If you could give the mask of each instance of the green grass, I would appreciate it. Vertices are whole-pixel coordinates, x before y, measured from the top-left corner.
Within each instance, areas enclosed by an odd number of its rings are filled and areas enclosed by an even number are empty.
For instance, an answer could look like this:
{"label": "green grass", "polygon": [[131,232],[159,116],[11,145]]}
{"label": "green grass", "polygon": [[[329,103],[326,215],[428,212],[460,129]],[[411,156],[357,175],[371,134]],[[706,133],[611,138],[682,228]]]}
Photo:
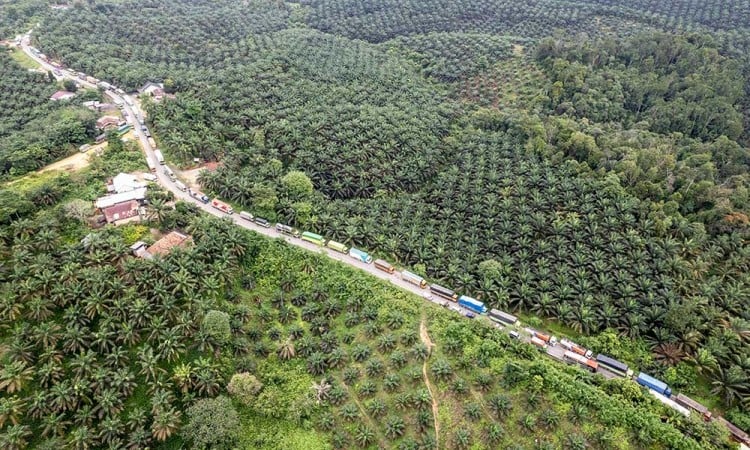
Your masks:
{"label": "green grass", "polygon": [[31,58],[23,51],[17,48],[15,48],[9,52],[12,59],[18,63],[22,67],[28,69],[36,69],[40,67],[38,63]]}

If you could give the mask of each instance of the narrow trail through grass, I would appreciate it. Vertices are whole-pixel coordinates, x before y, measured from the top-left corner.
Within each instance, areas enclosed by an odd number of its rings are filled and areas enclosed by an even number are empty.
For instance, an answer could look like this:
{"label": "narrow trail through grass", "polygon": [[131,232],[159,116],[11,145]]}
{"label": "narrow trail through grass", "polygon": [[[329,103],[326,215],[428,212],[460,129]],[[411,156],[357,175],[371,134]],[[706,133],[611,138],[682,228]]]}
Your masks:
{"label": "narrow trail through grass", "polygon": [[[439,442],[439,431],[438,408],[438,403],[428,376],[427,369],[427,360],[425,360],[422,368],[425,384],[431,397],[435,434],[436,449],[440,449]],[[434,345],[428,333],[424,316],[423,316],[420,322],[420,338],[423,344],[425,344],[428,348],[429,354],[431,354]]]}

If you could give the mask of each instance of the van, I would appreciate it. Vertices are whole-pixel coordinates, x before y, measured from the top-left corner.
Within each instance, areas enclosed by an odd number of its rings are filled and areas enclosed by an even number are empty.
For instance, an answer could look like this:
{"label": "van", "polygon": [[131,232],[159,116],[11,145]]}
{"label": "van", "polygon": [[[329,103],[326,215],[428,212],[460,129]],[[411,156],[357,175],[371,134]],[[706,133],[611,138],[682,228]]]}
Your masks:
{"label": "van", "polygon": [[241,218],[246,219],[244,220],[252,221],[254,217],[253,215],[245,211],[241,211],[239,214]]}
{"label": "van", "polygon": [[253,220],[256,224],[266,228],[268,228],[270,227],[270,223],[264,218],[259,217],[255,217]]}
{"label": "van", "polygon": [[520,336],[518,332],[514,330],[509,332],[509,336],[514,339],[520,339]]}

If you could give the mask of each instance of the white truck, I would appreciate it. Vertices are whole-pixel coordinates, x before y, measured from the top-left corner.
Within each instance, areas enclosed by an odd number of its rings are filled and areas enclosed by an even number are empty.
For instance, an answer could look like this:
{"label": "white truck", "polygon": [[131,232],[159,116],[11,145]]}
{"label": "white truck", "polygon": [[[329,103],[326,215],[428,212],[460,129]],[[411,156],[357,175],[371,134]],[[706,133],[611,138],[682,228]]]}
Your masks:
{"label": "white truck", "polygon": [[164,165],[165,164],[165,160],[163,156],[161,151],[159,149],[155,149],[154,152],[154,154],[157,160],[160,165]]}
{"label": "white truck", "polygon": [[176,182],[175,180],[175,186],[182,191],[186,191],[187,190],[187,186],[183,183],[181,181],[177,180]]}
{"label": "white truck", "polygon": [[169,177],[173,182],[176,181],[176,177],[174,171],[173,173],[172,169],[165,165],[164,168],[163,172],[167,175],[169,176]]}

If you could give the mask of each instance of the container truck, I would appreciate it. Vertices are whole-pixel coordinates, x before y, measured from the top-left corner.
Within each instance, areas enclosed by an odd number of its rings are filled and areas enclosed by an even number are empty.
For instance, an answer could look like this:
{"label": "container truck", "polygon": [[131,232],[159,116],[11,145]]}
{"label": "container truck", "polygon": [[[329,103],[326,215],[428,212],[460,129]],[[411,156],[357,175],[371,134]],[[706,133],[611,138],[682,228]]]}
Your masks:
{"label": "container truck", "polygon": [[612,358],[602,354],[598,354],[596,359],[600,366],[605,369],[620,376],[628,378],[633,375],[633,371],[629,369],[628,365]]}
{"label": "container truck", "polygon": [[386,272],[392,274],[394,273],[394,266],[389,263],[381,259],[378,259],[374,261],[374,266],[378,269]]}
{"label": "container truck", "polygon": [[481,302],[473,298],[463,295],[458,298],[458,304],[477,313],[482,314],[486,314],[487,310],[486,306]]}
{"label": "container truck", "polygon": [[150,157],[146,157],[146,161],[150,171],[152,172],[156,172],[156,166],[152,158]]}
{"label": "container truck", "polygon": [[249,221],[253,221],[254,217],[253,215],[248,212],[244,211],[241,211],[239,214],[240,217],[244,219]]}
{"label": "container truck", "polygon": [[543,350],[547,350],[547,343],[538,338],[534,337],[532,337],[530,342],[534,345],[538,347]]}
{"label": "container truck", "polygon": [[329,240],[326,244],[327,247],[341,253],[346,254],[348,253],[349,248],[344,244],[335,241]]}
{"label": "container truck", "polygon": [[579,346],[573,342],[566,339],[561,339],[560,342],[561,345],[568,350],[583,356],[587,358],[591,358],[593,354],[592,350],[588,350]]}
{"label": "container truck", "polygon": [[187,186],[185,184],[178,180],[179,181],[175,181],[175,186],[182,191],[186,191],[187,190]]}
{"label": "container truck", "polygon": [[233,214],[233,208],[229,205],[228,204],[217,199],[213,199],[211,202],[212,206],[217,209],[228,214]]}
{"label": "container truck", "polygon": [[433,294],[446,299],[456,302],[459,296],[453,291],[449,289],[439,285],[435,284],[430,284],[429,287],[430,290]]}
{"label": "container truck", "polygon": [[365,252],[352,247],[349,251],[349,256],[360,261],[365,263],[368,264],[372,263],[373,259],[372,258],[369,254]]}
{"label": "container truck", "polygon": [[642,372],[640,372],[636,379],[636,382],[654,391],[667,397],[670,397],[672,392],[668,385],[662,381]]}
{"label": "container truck", "polygon": [[325,246],[325,239],[320,235],[310,232],[303,232],[301,235],[301,239],[308,242],[312,243],[321,247]]}
{"label": "container truck", "polygon": [[188,191],[190,196],[199,200],[204,203],[208,203],[210,200],[208,196],[199,191],[195,191],[189,188]]}
{"label": "container truck", "polygon": [[673,399],[679,404],[701,415],[705,421],[712,421],[712,413],[709,408],[694,400],[682,393],[678,393]]}
{"label": "container truck", "polygon": [[417,286],[423,289],[427,286],[427,282],[424,278],[409,271],[403,270],[401,273],[401,279]]}
{"label": "container truck", "polygon": [[711,411],[705,406],[681,393],[678,393],[673,399],[674,401],[682,406],[694,411],[702,416],[705,421],[710,421],[712,416]]}
{"label": "container truck", "polygon": [[557,338],[553,336],[549,335],[536,331],[534,331],[533,335],[538,338],[544,341],[550,345],[553,346],[557,343]]}
{"label": "container truck", "polygon": [[267,219],[260,217],[256,216],[253,220],[254,223],[265,228],[270,228],[270,223]]}
{"label": "container truck", "polygon": [[296,238],[300,237],[300,232],[296,229],[290,226],[284,224],[278,223],[277,223],[275,227],[277,232],[295,237]]}
{"label": "container truck", "polygon": [[579,365],[584,368],[592,372],[595,372],[599,364],[596,361],[589,359],[584,356],[578,354],[571,351],[565,351],[563,356],[563,360],[570,363],[574,363]]}
{"label": "container truck", "polygon": [[159,164],[163,165],[165,164],[165,160],[162,153],[159,149],[154,149],[154,154]]}
{"label": "container truck", "polygon": [[165,165],[163,171],[163,173],[167,175],[173,182],[174,180],[175,182],[176,178],[175,174],[170,167]]}
{"label": "container truck", "polygon": [[149,144],[152,148],[156,148],[156,144],[154,139],[152,137],[148,137],[148,140]]}
{"label": "container truck", "polygon": [[489,318],[494,321],[500,323],[509,325],[513,325],[518,321],[517,317],[499,310],[497,309],[491,309],[489,313]]}
{"label": "container truck", "polygon": [[648,392],[663,404],[687,417],[691,416],[690,415],[690,410],[679,404],[670,398],[651,389],[648,389]]}

